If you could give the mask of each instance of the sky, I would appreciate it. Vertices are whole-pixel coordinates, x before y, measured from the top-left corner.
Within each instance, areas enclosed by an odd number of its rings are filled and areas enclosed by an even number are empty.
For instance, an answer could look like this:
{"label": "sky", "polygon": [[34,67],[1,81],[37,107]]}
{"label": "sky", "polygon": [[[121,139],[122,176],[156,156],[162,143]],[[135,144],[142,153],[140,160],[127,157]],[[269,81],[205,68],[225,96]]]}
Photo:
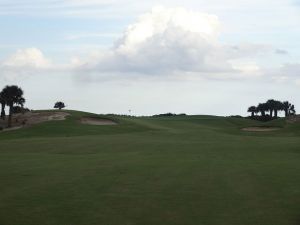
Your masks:
{"label": "sky", "polygon": [[187,0],[183,1],[175,0],[146,1],[142,0],[0,0],[0,88],[11,84],[19,85],[25,91],[26,107],[33,109],[48,109],[53,107],[56,101],[64,101],[68,108],[98,113],[129,114],[129,109],[132,115],[149,115],[168,112],[194,114],[227,115],[246,115],[248,107],[270,99],[287,100],[300,107],[300,0]]}

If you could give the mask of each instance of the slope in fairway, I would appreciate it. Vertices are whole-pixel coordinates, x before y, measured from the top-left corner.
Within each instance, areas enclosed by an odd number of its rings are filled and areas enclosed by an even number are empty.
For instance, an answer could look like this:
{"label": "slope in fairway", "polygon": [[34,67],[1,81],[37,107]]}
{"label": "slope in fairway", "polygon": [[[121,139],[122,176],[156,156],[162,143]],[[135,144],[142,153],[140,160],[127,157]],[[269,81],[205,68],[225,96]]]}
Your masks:
{"label": "slope in fairway", "polygon": [[80,225],[252,225],[300,225],[300,124],[289,124],[282,120],[266,124],[270,127],[281,127],[279,130],[267,132],[245,132],[241,128],[262,126],[261,123],[243,119],[203,116],[184,116],[165,118],[140,118],[118,117],[111,118],[119,124],[112,126],[94,126],[80,123],[80,118],[94,115],[73,111],[68,111],[71,115],[64,121],[51,121],[28,128],[15,131],[0,133],[0,225],[61,225],[65,224]]}

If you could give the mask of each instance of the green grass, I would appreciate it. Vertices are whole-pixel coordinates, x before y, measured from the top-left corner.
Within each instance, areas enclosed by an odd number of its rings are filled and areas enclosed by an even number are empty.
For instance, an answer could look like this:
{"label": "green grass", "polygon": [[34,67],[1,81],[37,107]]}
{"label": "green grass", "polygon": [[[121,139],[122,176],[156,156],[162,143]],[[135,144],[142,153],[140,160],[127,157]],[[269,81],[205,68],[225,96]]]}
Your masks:
{"label": "green grass", "polygon": [[[66,121],[48,122],[22,130],[0,133],[0,225],[184,225],[300,225],[300,124],[289,124],[283,119],[267,123],[261,123],[245,119],[204,116],[183,116],[168,118],[148,118],[112,117],[120,124],[116,126],[93,126],[79,124],[81,116],[92,115],[81,112],[69,111],[72,115]],[[244,132],[239,129],[251,126],[262,126],[281,127],[281,130],[263,133]]]}

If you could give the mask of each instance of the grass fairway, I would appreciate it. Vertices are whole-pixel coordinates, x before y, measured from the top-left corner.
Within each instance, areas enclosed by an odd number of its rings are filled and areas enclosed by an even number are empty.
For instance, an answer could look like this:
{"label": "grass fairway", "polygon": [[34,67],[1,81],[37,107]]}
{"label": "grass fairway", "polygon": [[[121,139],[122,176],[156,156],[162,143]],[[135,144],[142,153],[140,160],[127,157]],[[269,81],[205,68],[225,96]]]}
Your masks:
{"label": "grass fairway", "polygon": [[0,133],[0,225],[7,225],[300,225],[300,124],[289,124],[281,119],[265,125],[283,128],[281,130],[269,132],[244,132],[241,128],[252,126],[260,126],[264,124],[244,119],[203,116],[188,116],[165,118],[135,118],[115,117],[120,125],[112,126],[101,126],[83,125],[77,121],[87,113],[69,112],[73,114],[64,121],[52,121],[21,130]]}

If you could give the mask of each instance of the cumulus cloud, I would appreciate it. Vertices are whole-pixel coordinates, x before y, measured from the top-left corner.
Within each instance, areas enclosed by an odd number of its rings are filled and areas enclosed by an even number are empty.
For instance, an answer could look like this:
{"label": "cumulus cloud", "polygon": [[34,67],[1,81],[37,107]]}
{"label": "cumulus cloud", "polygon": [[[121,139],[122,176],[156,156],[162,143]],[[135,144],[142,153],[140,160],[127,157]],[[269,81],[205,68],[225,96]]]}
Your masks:
{"label": "cumulus cloud", "polygon": [[50,60],[46,58],[42,51],[36,48],[29,48],[25,49],[19,49],[13,54],[9,56],[5,59],[0,61],[0,78],[7,80],[12,80],[29,75],[36,73],[37,71],[41,71],[50,70],[58,66],[53,64]]}
{"label": "cumulus cloud", "polygon": [[[150,12],[140,17],[138,21],[127,28],[123,35],[115,44],[113,48],[105,52],[101,52],[95,53],[87,59],[78,59],[77,62],[81,62],[81,69],[102,72],[116,72],[129,73],[152,74],[169,74],[181,72],[218,73],[243,74],[243,67],[241,63],[235,65],[233,60],[256,55],[269,50],[269,46],[255,45],[247,44],[231,46],[221,44],[218,39],[222,29],[221,23],[218,17],[214,15],[187,10],[183,8],[172,8],[156,7]],[[249,64],[244,68],[249,72]],[[255,66],[257,70],[259,66]]]}
{"label": "cumulus cloud", "polygon": [[256,63],[254,58],[258,55],[274,51],[271,46],[247,44],[231,45],[222,44],[218,39],[222,31],[222,25],[218,17],[215,15],[193,11],[182,8],[172,8],[156,7],[151,11],[141,16],[136,23],[129,25],[121,37],[115,43],[113,47],[105,51],[104,50],[94,51],[88,56],[82,57],[73,57],[71,61],[68,65],[61,65],[53,64],[49,59],[45,57],[41,50],[34,48],[19,50],[15,53],[0,63],[2,71],[18,73],[18,71],[22,73],[29,72],[36,70],[66,70],[81,74],[95,74],[100,75],[115,74],[128,74],[169,76],[178,74],[187,75],[191,74],[213,79],[220,78],[224,79],[231,78],[257,77],[262,75],[261,69]]}
{"label": "cumulus cloud", "polygon": [[29,48],[27,49],[21,49],[17,51],[17,52],[10,56],[1,63],[2,68],[3,67],[10,68],[15,68],[19,67],[37,69],[42,69],[50,67],[51,63],[38,48]]}

